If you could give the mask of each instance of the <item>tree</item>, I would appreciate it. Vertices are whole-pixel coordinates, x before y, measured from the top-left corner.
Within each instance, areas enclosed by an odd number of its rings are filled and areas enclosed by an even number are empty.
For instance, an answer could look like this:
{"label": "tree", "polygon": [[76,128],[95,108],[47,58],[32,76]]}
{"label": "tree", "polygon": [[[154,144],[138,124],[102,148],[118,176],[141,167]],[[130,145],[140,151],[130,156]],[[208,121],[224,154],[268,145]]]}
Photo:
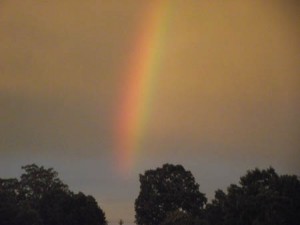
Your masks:
{"label": "tree", "polygon": [[279,176],[273,168],[269,168],[265,170],[254,169],[254,170],[248,171],[246,175],[240,178],[240,185],[233,184],[228,187],[227,194],[221,191],[217,192],[215,198],[206,208],[206,218],[210,225],[295,225],[299,224],[300,218],[300,181],[296,176],[288,175]]}
{"label": "tree", "polygon": [[164,164],[161,168],[146,171],[144,175],[140,175],[140,192],[138,197],[135,202],[136,219],[137,225],[157,225],[163,223],[171,212],[182,212],[182,214],[191,216],[192,217],[201,217],[203,207],[206,202],[206,196],[199,191],[199,186],[196,182],[191,172],[184,169],[183,166],[179,165]]}
{"label": "tree", "polygon": [[[73,202],[72,211],[72,217],[76,220],[74,221],[78,221],[78,225],[84,224],[95,225],[105,225],[106,223],[105,215],[103,211],[101,210],[97,204],[96,200],[91,196],[87,196],[80,192],[79,193],[72,196],[73,197],[72,202]],[[69,224],[71,225],[75,224],[73,223],[74,224]]]}
{"label": "tree", "polygon": [[[20,186],[20,197],[24,200],[33,204],[37,203],[46,193],[51,192],[56,190],[60,190],[65,192],[69,192],[68,186],[61,181],[58,177],[58,173],[51,168],[46,169],[42,166],[40,167],[35,164],[30,164],[32,165],[27,165],[22,167],[26,172],[21,175]],[[34,207],[38,207],[35,204]]]}
{"label": "tree", "polygon": [[80,192],[78,194],[68,193],[63,192],[58,190],[59,191],[53,191],[47,194],[42,198],[40,208],[40,213],[45,225],[83,225],[87,224],[92,225],[105,225],[106,221],[104,212],[100,209],[95,200],[92,196],[87,196]]}
{"label": "tree", "polygon": [[33,164],[22,167],[25,171],[21,176],[20,182],[16,179],[0,179],[0,224],[3,225],[64,225],[106,225],[105,214],[98,205],[95,199],[91,196],[87,196],[80,192],[75,194],[69,190],[67,185],[62,182],[58,177],[58,173],[51,168],[47,169],[38,166],[34,164]]}
{"label": "tree", "polygon": [[215,193],[215,199],[213,199],[211,203],[207,204],[205,210],[205,217],[208,222],[209,220],[209,224],[212,225],[223,225],[224,223],[224,210],[227,197],[225,193],[221,190],[217,190]]}
{"label": "tree", "polygon": [[18,185],[18,180],[16,179],[0,179],[0,218],[1,224],[6,225],[11,225],[16,224],[15,222],[15,218],[16,218],[19,212],[19,208],[17,203]]}
{"label": "tree", "polygon": [[22,205],[24,206],[20,207],[19,206],[19,210],[17,215],[15,219],[14,217],[15,223],[13,224],[19,225],[17,224],[28,225],[43,225],[42,219],[41,218],[37,210],[34,209],[27,205],[26,206]]}
{"label": "tree", "polygon": [[166,217],[162,223],[160,224],[163,225],[200,225],[204,224],[203,220],[202,220],[198,217],[193,216],[186,212],[181,211],[179,210],[175,210],[177,211],[169,212],[168,212]]}

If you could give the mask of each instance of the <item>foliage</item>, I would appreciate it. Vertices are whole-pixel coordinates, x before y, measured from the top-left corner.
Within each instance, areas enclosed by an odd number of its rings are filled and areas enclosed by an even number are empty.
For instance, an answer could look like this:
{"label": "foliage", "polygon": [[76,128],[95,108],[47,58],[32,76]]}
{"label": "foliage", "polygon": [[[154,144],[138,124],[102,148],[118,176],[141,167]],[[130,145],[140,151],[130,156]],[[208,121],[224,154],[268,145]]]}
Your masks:
{"label": "foliage", "polygon": [[179,213],[193,217],[201,217],[201,212],[206,201],[205,195],[199,192],[199,187],[190,171],[186,171],[181,165],[176,165],[166,164],[155,170],[147,170],[144,175],[140,175],[140,192],[138,197],[135,202],[136,219],[137,225],[155,225],[165,223],[167,224],[167,217],[173,212]]}
{"label": "foliage", "polygon": [[44,225],[50,225],[54,224],[59,225],[70,224],[74,225],[89,224],[97,225],[106,224],[105,217],[104,213],[98,206],[95,200],[92,196],[87,196],[82,193],[74,194],[68,194],[64,192],[60,191],[52,191],[44,196],[41,202],[41,215],[44,220]]}
{"label": "foliage", "polygon": [[[135,202],[136,219],[137,225],[270,225],[300,225],[300,179],[294,175],[278,175],[273,168],[262,170],[257,169],[251,170],[241,177],[238,185],[232,184],[228,187],[226,193],[221,190],[215,191],[215,198],[207,205],[205,195],[199,191],[199,187],[190,171],[186,171],[181,165],[164,164],[161,168],[146,171],[140,178],[140,192]],[[105,215],[92,196],[88,196],[80,192],[76,194],[69,190],[68,186],[59,179],[56,171],[32,164],[22,167],[25,171],[21,176],[20,180],[16,179],[0,179],[0,225],[107,225]],[[118,224],[123,224],[122,219]]]}
{"label": "foliage", "polygon": [[164,220],[161,224],[162,225],[200,225],[204,225],[203,220],[196,216],[194,216],[186,212],[178,210],[171,212],[169,212]]}
{"label": "foliage", "polygon": [[240,179],[240,185],[230,185],[226,194],[220,190],[216,192],[215,198],[206,208],[206,217],[209,224],[214,225],[294,225],[298,225],[300,220],[300,180],[295,176],[286,175],[282,176],[278,175],[272,167],[266,170],[261,170],[257,169],[247,172],[247,174]]}
{"label": "foliage", "polygon": [[180,166],[166,164],[161,168],[146,171],[144,175],[140,175],[140,193],[135,203],[136,217],[136,221],[138,225],[152,225],[156,224],[163,225],[262,225],[296,225],[300,224],[300,182],[297,176],[293,175],[278,175],[272,167],[265,170],[254,169],[247,172],[246,175],[242,176],[238,185],[232,184],[228,187],[226,193],[221,190],[215,191],[215,197],[211,203],[204,205],[206,202],[204,195],[199,192],[199,185],[195,181],[191,173]]}
{"label": "foliage", "polygon": [[63,184],[63,183],[58,177],[58,173],[51,168],[45,169],[43,166],[39,167],[34,164],[30,164],[32,165],[27,165],[22,167],[26,172],[21,175],[20,186],[20,196],[22,199],[32,203],[32,204],[36,203],[47,193],[52,191],[59,190],[67,192],[69,191],[67,185]]}
{"label": "foliage", "polygon": [[48,169],[33,164],[22,167],[25,171],[21,176],[20,182],[16,179],[0,179],[0,219],[1,225],[58,225],[105,225],[106,223],[104,212],[100,209],[95,200],[92,196],[87,196],[82,193],[75,194],[69,190],[67,185],[60,180],[56,171],[55,172],[52,168]]}

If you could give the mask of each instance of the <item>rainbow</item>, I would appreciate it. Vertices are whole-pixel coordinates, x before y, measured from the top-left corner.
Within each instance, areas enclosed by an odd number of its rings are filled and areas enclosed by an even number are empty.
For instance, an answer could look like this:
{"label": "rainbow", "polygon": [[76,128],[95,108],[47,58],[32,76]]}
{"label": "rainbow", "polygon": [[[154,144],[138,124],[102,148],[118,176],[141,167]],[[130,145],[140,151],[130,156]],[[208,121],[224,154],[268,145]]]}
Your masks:
{"label": "rainbow", "polygon": [[137,38],[134,42],[127,66],[123,74],[124,78],[123,87],[120,94],[120,102],[117,115],[117,120],[116,133],[117,138],[116,143],[116,150],[117,164],[120,170],[126,173],[131,170],[136,160],[138,152],[140,152],[143,139],[151,111],[151,102],[154,96],[155,84],[162,60],[164,46],[170,9],[170,5],[169,0],[159,0],[151,2],[147,8],[146,13],[144,11],[141,17],[141,24],[139,25]]}

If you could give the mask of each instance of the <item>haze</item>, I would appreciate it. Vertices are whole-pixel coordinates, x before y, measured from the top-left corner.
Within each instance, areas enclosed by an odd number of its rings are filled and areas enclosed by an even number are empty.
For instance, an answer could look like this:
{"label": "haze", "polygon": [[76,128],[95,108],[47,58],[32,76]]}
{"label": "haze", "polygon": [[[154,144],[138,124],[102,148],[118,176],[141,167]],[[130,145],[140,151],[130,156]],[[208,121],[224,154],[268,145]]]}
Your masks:
{"label": "haze", "polygon": [[132,170],[125,176],[118,172],[114,146],[116,141],[115,128],[117,110],[128,60],[135,40],[140,33],[139,27],[151,2],[134,0],[84,1],[32,1],[28,0],[16,1],[0,0],[0,177],[19,177],[21,166],[31,163],[52,167],[59,172],[60,178],[74,190],[94,195],[110,222],[115,222],[121,219],[128,223],[134,221],[134,201],[139,192],[138,174],[167,162],[181,164],[195,176],[201,190],[211,199],[217,187],[225,189],[230,183],[237,183],[239,178],[247,169],[273,167],[280,173],[300,174],[300,121],[299,117],[300,107],[300,5],[298,1],[259,1],[251,0],[223,2],[219,1],[169,1],[170,14],[160,67],[157,73],[146,127],[141,148],[135,153],[136,157]]}

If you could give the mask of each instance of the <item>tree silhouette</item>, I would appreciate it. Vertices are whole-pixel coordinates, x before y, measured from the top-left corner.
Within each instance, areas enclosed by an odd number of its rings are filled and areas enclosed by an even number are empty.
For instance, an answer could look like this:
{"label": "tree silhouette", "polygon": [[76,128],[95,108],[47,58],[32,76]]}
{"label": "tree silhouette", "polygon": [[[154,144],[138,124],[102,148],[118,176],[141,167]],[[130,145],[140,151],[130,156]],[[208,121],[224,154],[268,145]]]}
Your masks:
{"label": "tree silhouette", "polygon": [[106,223],[105,214],[97,204],[96,200],[91,196],[87,196],[80,192],[75,194],[69,190],[67,185],[62,182],[58,177],[58,173],[51,168],[47,169],[38,166],[34,164],[33,164],[22,167],[25,171],[21,176],[20,182],[16,179],[0,179],[0,224],[3,225],[84,225],[105,225]]}
{"label": "tree silhouette", "polygon": [[219,190],[216,193],[215,198],[206,208],[206,217],[210,225],[254,225],[297,225],[300,221],[300,180],[295,176],[287,175],[279,176],[272,167],[266,170],[261,170],[257,169],[247,172],[247,174],[240,179],[240,185],[230,185],[227,190],[227,194]]}
{"label": "tree silhouette", "polygon": [[186,214],[193,217],[200,217],[204,205],[206,201],[205,195],[199,192],[199,187],[190,171],[186,171],[181,165],[164,164],[162,167],[155,170],[147,170],[144,175],[140,175],[140,192],[138,197],[135,202],[136,219],[137,225],[155,225],[163,223],[171,212],[181,212],[182,214]]}
{"label": "tree silhouette", "polygon": [[68,186],[61,181],[58,177],[58,173],[51,168],[46,169],[42,166],[40,167],[34,164],[30,164],[32,165],[27,165],[22,167],[26,172],[21,175],[20,186],[20,197],[33,203],[37,203],[43,196],[45,194],[49,192],[57,190],[61,190],[65,192],[69,192]]}

